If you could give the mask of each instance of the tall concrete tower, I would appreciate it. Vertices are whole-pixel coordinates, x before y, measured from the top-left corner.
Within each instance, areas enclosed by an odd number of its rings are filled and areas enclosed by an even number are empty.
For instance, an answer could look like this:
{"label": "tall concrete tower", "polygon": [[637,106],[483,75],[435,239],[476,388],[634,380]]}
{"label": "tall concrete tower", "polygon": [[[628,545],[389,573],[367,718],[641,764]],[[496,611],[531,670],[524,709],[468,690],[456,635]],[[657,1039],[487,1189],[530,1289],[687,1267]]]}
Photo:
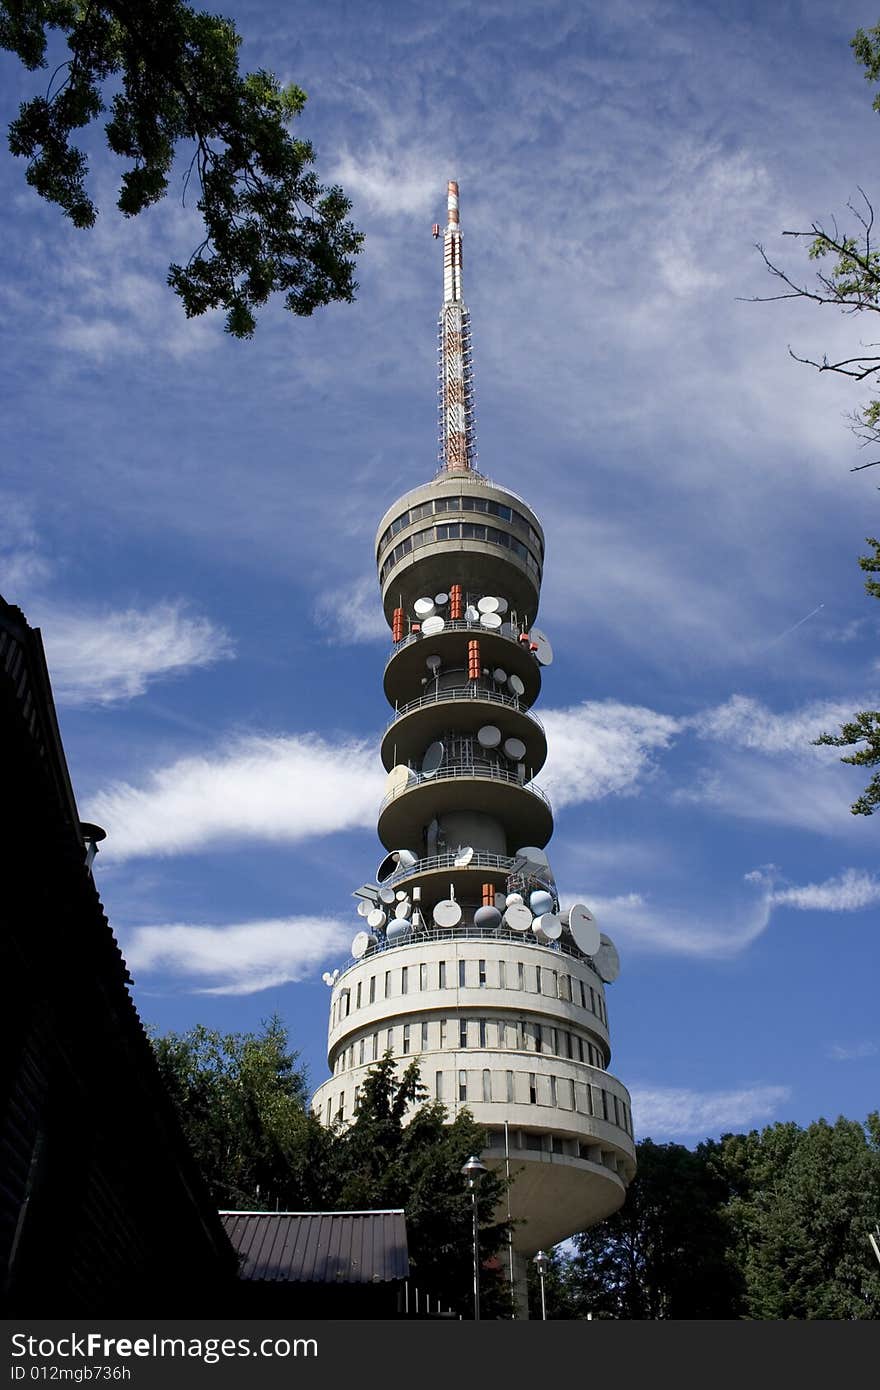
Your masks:
{"label": "tall concrete tower", "polygon": [[384,690],[394,712],[380,743],[388,784],[379,810],[378,835],[386,851],[373,882],[356,891],[361,922],[347,966],[324,979],[332,985],[328,1055],[332,1076],[316,1093],[314,1107],[325,1122],[352,1118],[367,1068],[389,1048],[403,1065],[419,1056],[423,1083],[453,1114],[466,1106],[487,1131],[485,1162],[507,1168],[515,1178],[509,1203],[516,1225],[510,1263],[522,1308],[526,1259],[617,1210],[636,1167],[630,1101],[625,1087],[608,1072],[610,1046],[605,987],[619,971],[617,952],[583,903],[563,909],[545,848],[554,829],[550,802],[535,781],[547,756],[546,733],[532,709],[553,656],[550,640],[535,626],[544,560],[544,534],[537,516],[520,497],[484,477],[475,466],[469,315],[462,298],[462,263],[457,184],[450,182],[444,244],[444,300],[440,317],[440,468],[433,480],[405,494],[389,508],[377,528],[376,557],[383,604],[394,642],[384,672]]}

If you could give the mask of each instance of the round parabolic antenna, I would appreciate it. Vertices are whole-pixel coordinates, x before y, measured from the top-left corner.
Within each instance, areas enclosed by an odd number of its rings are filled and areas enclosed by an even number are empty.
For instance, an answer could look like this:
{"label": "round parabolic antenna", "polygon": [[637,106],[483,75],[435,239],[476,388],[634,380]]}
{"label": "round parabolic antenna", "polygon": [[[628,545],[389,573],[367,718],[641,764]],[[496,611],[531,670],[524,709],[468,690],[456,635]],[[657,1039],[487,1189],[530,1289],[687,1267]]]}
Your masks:
{"label": "round parabolic antenna", "polygon": [[480,622],[483,627],[490,630],[497,630],[501,628],[502,622],[501,616],[496,612],[484,612],[480,614]]}
{"label": "round parabolic antenna", "polygon": [[422,763],[422,774],[425,776],[432,776],[436,774],[442,763],[444,755],[444,746],[442,742],[438,741],[429,746],[425,753]]}
{"label": "round parabolic antenna", "polygon": [[470,603],[465,609],[464,617],[467,622],[472,623],[478,622],[480,617],[479,610]]}
{"label": "round parabolic antenna", "polygon": [[516,850],[516,857],[525,859],[531,864],[544,866],[548,865],[548,859],[544,850],[534,846],[526,846]]}
{"label": "round parabolic antenna", "polygon": [[492,749],[498,747],[501,742],[501,731],[497,726],[487,725],[482,727],[478,730],[477,737],[478,744],[485,749]]}
{"label": "round parabolic antenna", "polygon": [[607,983],[612,983],[618,978],[620,971],[620,961],[618,952],[610,938],[603,933],[600,933],[600,944],[593,956],[593,963],[601,979]]}
{"label": "round parabolic antenna", "polygon": [[379,895],[380,902],[387,906],[392,905],[396,900],[396,894],[394,889],[389,886],[384,886],[380,888]]}
{"label": "round parabolic antenna", "polygon": [[533,913],[538,917],[552,912],[553,908],[553,900],[550,894],[544,890],[535,890],[530,894],[529,901],[529,905]]}
{"label": "round parabolic antenna", "polygon": [[553,660],[553,649],[550,641],[542,630],[536,628],[532,628],[530,635],[531,642],[535,644],[537,648],[535,655],[538,663],[544,666],[549,666]]}
{"label": "round parabolic antenna", "polygon": [[521,697],[525,692],[525,687],[523,682],[517,674],[511,674],[508,679],[509,688],[517,697]]}
{"label": "round parabolic antenna", "polygon": [[362,917],[367,917],[372,908],[371,903],[365,900],[360,900],[357,906],[357,914]]}
{"label": "round parabolic antenna", "polygon": [[395,873],[398,867],[398,851],[390,851],[383,859],[380,863],[377,869],[376,874],[377,881],[381,884]]}
{"label": "round parabolic antenna", "polygon": [[502,921],[502,914],[496,906],[486,905],[479,908],[475,911],[473,920],[475,926],[485,929],[497,929],[500,925]]}
{"label": "round parabolic antenna", "polygon": [[409,869],[415,867],[419,860],[418,854],[412,850],[403,848],[394,852],[397,857],[398,866],[402,869]]}
{"label": "round parabolic antenna", "polygon": [[575,903],[569,911],[567,924],[572,937],[579,950],[586,956],[593,957],[600,947],[600,932],[595,916],[584,904]]}
{"label": "round parabolic antenna", "polygon": [[410,914],[411,906],[410,900],[406,897],[396,904],[394,911],[395,918],[399,920],[408,919]]}
{"label": "round parabolic antenna", "polygon": [[436,902],[432,914],[435,925],[442,928],[450,928],[455,926],[461,921],[462,911],[460,904],[452,898]]}
{"label": "round parabolic antenna", "polygon": [[422,632],[423,636],[428,636],[435,635],[444,630],[445,625],[445,621],[443,617],[435,614],[424,620],[422,624]]}
{"label": "round parabolic antenna", "polygon": [[506,738],[503,745],[503,750],[506,756],[513,761],[519,762],[525,757],[526,751],[526,744],[521,740],[514,737]]}
{"label": "round parabolic antenna", "polygon": [[502,668],[495,668],[493,671],[493,678],[497,684],[503,684],[507,682],[507,674]]}
{"label": "round parabolic antenna", "polygon": [[533,920],[531,911],[523,903],[514,903],[506,908],[503,917],[504,924],[512,931],[523,935],[530,930]]}
{"label": "round parabolic antenna", "polygon": [[414,611],[417,617],[421,620],[427,619],[433,615],[435,610],[435,600],[429,597],[421,597],[414,602]]}
{"label": "round parabolic antenna", "polygon": [[508,622],[503,622],[500,631],[501,635],[516,641],[517,635],[512,623]]}
{"label": "round parabolic antenna", "polygon": [[474,853],[474,848],[471,846],[460,847],[454,859],[453,867],[464,867],[471,863]]}
{"label": "round parabolic antenna", "polygon": [[440,668],[442,664],[442,660],[440,656],[436,654],[432,654],[426,658],[426,666],[432,673],[436,673]]}
{"label": "round parabolic antenna", "polygon": [[398,944],[406,938],[410,931],[411,923],[405,919],[396,919],[389,924],[386,934],[386,938],[389,944]]}
{"label": "round parabolic antenna", "polygon": [[502,914],[507,906],[507,897],[505,893],[500,892],[496,892],[495,897],[495,905]]}
{"label": "round parabolic antenna", "polygon": [[409,784],[415,780],[415,774],[407,765],[397,764],[388,774],[386,780],[386,797],[392,797],[403,791]]}
{"label": "round parabolic antenna", "polygon": [[497,613],[499,610],[499,599],[495,596],[490,595],[482,597],[478,600],[477,608],[481,614],[492,613]]}
{"label": "round parabolic antenna", "polygon": [[500,596],[497,600],[498,607],[496,611],[501,615],[505,615],[508,611],[509,606],[507,600]]}
{"label": "round parabolic antenna", "polygon": [[507,895],[506,899],[506,903],[508,906],[515,905],[521,905],[524,901],[523,897],[519,892],[514,892]]}
{"label": "round parabolic antenna", "polygon": [[548,912],[536,917],[532,924],[532,930],[537,940],[543,943],[547,943],[558,940],[562,933],[562,921],[557,915]]}
{"label": "round parabolic antenna", "polygon": [[445,592],[440,592],[434,596],[434,602],[436,607],[445,607],[449,600],[449,595]]}
{"label": "round parabolic antenna", "polygon": [[370,911],[367,917],[368,926],[374,930],[378,930],[383,929],[387,921],[387,916],[384,910],[380,908],[375,908]]}
{"label": "round parabolic antenna", "polygon": [[371,947],[376,946],[376,937],[364,931],[359,931],[352,940],[351,949],[351,954],[353,958],[358,960],[363,958]]}

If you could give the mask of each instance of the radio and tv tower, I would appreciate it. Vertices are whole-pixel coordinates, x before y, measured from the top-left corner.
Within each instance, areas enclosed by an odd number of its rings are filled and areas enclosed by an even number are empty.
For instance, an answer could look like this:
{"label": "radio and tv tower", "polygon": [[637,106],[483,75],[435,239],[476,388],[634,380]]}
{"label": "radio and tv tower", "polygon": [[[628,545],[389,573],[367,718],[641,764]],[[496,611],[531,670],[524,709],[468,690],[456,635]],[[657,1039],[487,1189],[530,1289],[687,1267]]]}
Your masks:
{"label": "radio and tv tower", "polygon": [[620,970],[617,952],[586,905],[562,903],[546,849],[554,828],[551,806],[536,780],[548,754],[544,730],[533,708],[554,653],[547,635],[535,626],[544,560],[544,533],[536,514],[519,496],[488,480],[475,467],[470,325],[462,294],[462,255],[457,183],[450,182],[444,244],[444,300],[440,316],[440,468],[432,480],[399,498],[380,521],[375,548],[379,582],[393,646],[384,671],[384,690],[393,711],[379,750],[388,775],[376,829],[386,852],[372,881],[355,890],[362,929],[353,937],[351,961],[324,980],[332,986],[328,1049],[331,1074],[312,1102],[324,1122],[351,1120],[368,1067],[390,1049],[403,1066],[418,1056],[424,1085],[452,1114],[466,1106],[488,1133],[482,1159],[514,1175],[509,1204],[515,1221],[510,1270],[523,1316],[527,1259],[602,1219],[620,1206],[636,1167],[629,1094],[608,1069],[611,1054],[605,988]]}

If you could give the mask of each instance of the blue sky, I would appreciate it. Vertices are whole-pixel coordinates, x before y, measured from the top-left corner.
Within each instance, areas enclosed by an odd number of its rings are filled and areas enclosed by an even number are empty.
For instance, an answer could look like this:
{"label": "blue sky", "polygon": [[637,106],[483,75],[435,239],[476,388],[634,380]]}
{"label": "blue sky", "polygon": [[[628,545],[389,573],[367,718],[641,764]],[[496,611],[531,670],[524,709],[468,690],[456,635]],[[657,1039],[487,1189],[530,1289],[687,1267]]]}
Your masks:
{"label": "blue sky", "polygon": [[[865,597],[856,559],[877,527],[876,483],[843,418],[860,402],[856,388],[798,365],[787,355],[855,350],[870,328],[804,305],[742,302],[773,291],[753,243],[807,275],[804,251],[779,234],[840,211],[877,167],[880,121],[847,40],[880,16],[867,4],[496,3],[275,5],[244,0],[221,7],[239,22],[246,68],[269,67],[310,94],[299,132],[315,143],[321,177],[343,184],[366,236],[358,299],[301,321],[270,307],[250,344],[229,340],[218,317],[188,323],[163,277],[199,240],[193,214],[173,199],[128,224],[113,211],[115,168],[96,140],[92,183],[103,215],[92,233],[79,233],[29,191],[13,158],[0,156],[4,459],[0,491],[0,591],[42,627],[80,811],[109,829],[95,876],[134,976],[141,1017],[161,1028],[249,1028],[280,1011],[316,1085],[325,1077],[326,969],[342,963],[358,923],[350,890],[371,876],[382,853],[373,829],[383,781],[376,743],[387,716],[380,680],[386,652],[371,555],[375,524],[395,497],[435,469],[435,330],[443,270],[430,223],[443,217],[446,178],[461,181],[466,294],[474,327],[478,445],[482,470],[527,497],[549,537],[541,620],[558,653],[539,702],[552,751],[541,781],[557,809],[551,859],[562,891],[591,903],[622,952],[623,972],[609,992],[614,1072],[632,1089],[639,1132],[686,1142],[779,1119],[862,1117],[877,1103],[877,821],[848,813],[866,778],[809,741],[856,709],[878,707],[877,604]],[[0,63],[0,114],[5,122],[35,83],[6,55]]]}

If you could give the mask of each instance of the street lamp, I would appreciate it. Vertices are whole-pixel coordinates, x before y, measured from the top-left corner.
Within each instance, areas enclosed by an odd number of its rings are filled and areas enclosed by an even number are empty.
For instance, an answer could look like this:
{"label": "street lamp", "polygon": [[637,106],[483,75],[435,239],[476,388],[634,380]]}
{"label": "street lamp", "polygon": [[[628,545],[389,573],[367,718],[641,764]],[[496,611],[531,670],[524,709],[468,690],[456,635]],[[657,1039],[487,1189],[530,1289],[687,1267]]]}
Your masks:
{"label": "street lamp", "polygon": [[533,1262],[537,1268],[539,1277],[541,1298],[542,1320],[547,1320],[545,1294],[545,1272],[550,1260],[544,1251],[539,1250],[534,1258]]}
{"label": "street lamp", "polygon": [[488,1170],[478,1157],[471,1155],[460,1171],[466,1179],[472,1200],[473,1217],[474,1283],[474,1320],[480,1320],[479,1256],[479,1224],[477,1198],[479,1184]]}

